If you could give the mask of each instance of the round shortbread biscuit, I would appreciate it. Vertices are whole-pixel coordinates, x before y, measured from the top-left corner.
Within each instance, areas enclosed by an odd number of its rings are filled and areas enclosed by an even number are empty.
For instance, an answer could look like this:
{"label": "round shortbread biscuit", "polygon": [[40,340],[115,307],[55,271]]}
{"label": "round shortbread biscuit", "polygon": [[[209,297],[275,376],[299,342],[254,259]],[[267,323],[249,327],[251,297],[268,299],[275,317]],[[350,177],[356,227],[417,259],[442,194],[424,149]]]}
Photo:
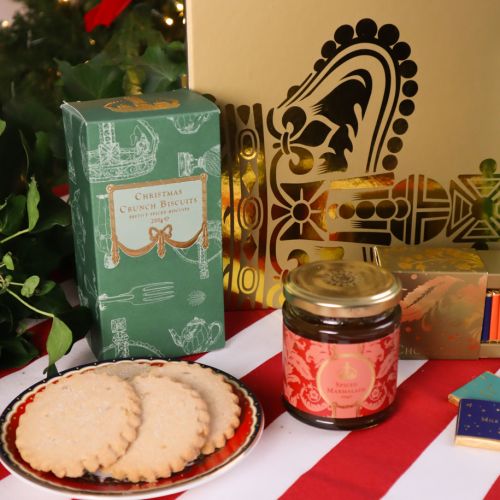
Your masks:
{"label": "round shortbread biscuit", "polygon": [[205,403],[196,391],[167,377],[146,373],[133,379],[132,384],[142,400],[142,423],[137,438],[130,446],[126,453],[113,464],[102,469],[101,472],[116,479],[134,482],[143,481],[155,481],[156,479],[168,477],[174,472],[178,472],[185,468],[187,463],[197,458],[205,441],[209,426],[209,415]]}
{"label": "round shortbread biscuit", "polygon": [[96,367],[95,372],[98,373],[105,373],[111,375],[117,376],[125,380],[131,380],[136,376],[141,375],[151,370],[151,365],[130,360],[123,360],[118,362],[114,363],[105,364],[101,366]]}
{"label": "round shortbread biscuit", "polygon": [[16,433],[16,445],[23,459],[36,469],[43,471],[50,471],[59,477],[80,477],[87,471],[93,472],[116,461],[126,450],[137,435],[137,430],[141,422],[141,403],[131,384],[115,376],[86,371],[48,384],[45,389],[37,394],[21,417]]}
{"label": "round shortbread biscuit", "polygon": [[210,416],[210,428],[206,442],[202,449],[202,453],[207,454],[211,453],[216,449],[224,446],[227,440],[231,438],[239,424],[239,418],[241,411],[238,402],[238,398],[222,375],[218,374],[210,368],[195,364],[177,361],[167,362],[161,366],[153,366],[133,361],[122,361],[115,364],[106,365],[97,369],[106,373],[119,376],[127,380],[144,373],[154,373],[158,375],[166,375],[174,380],[188,385],[195,389],[206,402]]}
{"label": "round shortbread biscuit", "polygon": [[197,391],[207,404],[210,417],[210,428],[206,442],[201,451],[205,454],[211,453],[216,449],[224,446],[227,440],[231,438],[239,424],[240,408],[237,395],[233,391],[231,385],[227,383],[223,376],[215,372],[211,368],[185,362],[168,362],[160,367],[151,367],[151,373],[158,375],[167,376],[174,380],[188,385]]}

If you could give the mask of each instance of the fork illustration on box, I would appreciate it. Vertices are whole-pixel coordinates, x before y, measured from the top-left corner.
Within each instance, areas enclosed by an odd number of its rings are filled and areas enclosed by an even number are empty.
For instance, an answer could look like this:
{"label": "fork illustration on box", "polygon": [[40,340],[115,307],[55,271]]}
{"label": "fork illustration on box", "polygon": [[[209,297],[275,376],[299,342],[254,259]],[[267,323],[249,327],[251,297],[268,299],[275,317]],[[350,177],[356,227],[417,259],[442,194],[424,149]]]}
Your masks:
{"label": "fork illustration on box", "polygon": [[101,294],[98,298],[98,304],[101,311],[105,310],[110,303],[121,302],[136,306],[144,305],[169,300],[175,297],[174,282],[158,282],[147,284],[134,286],[127,292],[116,295]]}

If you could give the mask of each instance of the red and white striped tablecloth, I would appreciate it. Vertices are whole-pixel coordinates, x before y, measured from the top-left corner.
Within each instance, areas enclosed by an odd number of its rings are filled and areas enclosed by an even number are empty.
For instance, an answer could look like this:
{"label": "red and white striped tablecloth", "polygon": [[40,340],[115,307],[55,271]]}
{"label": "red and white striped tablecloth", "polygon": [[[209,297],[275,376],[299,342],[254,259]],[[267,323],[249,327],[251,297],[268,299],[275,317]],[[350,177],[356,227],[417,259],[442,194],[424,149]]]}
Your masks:
{"label": "red and white striped tablecloth", "polygon": [[[496,451],[455,446],[453,440],[457,408],[447,401],[447,394],[486,370],[500,373],[500,359],[464,361],[401,361],[399,367],[398,409],[390,419],[377,427],[355,432],[320,430],[301,423],[285,412],[281,403],[281,348],[282,322],[281,311],[226,312],[227,347],[195,358],[200,361],[223,370],[239,378],[253,390],[263,405],[266,425],[262,438],[252,452],[228,472],[210,482],[183,493],[157,498],[208,499],[318,499],[322,498],[357,499],[385,498],[394,499],[500,499],[500,454]],[[19,393],[40,379],[47,361],[45,356],[16,371],[1,373],[0,410]],[[51,500],[62,497],[32,487],[13,476],[0,466],[0,500]],[[61,370],[94,360],[85,340],[76,343],[72,350],[57,366]]]}

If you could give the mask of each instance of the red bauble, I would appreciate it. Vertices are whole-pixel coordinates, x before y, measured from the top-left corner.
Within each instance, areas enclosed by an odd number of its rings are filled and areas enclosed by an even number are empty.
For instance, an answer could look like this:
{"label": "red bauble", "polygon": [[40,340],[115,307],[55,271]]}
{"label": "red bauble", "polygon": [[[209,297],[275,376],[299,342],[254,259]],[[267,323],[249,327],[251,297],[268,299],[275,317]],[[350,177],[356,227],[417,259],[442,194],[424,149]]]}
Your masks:
{"label": "red bauble", "polygon": [[109,26],[117,17],[131,2],[131,0],[101,0],[101,2],[85,14],[84,19],[86,32],[90,32],[99,25]]}

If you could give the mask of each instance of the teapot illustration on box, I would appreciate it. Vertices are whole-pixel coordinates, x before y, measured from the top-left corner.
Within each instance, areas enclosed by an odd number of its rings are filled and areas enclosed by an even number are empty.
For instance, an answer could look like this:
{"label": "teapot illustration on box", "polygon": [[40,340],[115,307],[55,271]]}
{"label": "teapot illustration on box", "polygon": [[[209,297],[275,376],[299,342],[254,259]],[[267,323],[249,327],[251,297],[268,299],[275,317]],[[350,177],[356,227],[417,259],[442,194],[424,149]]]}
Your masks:
{"label": "teapot illustration on box", "polygon": [[174,329],[169,328],[169,331],[175,344],[186,352],[194,353],[199,352],[204,352],[209,350],[210,346],[215,343],[222,331],[222,324],[219,322],[213,322],[209,324],[202,318],[195,317],[187,323],[180,333],[179,333]]}

